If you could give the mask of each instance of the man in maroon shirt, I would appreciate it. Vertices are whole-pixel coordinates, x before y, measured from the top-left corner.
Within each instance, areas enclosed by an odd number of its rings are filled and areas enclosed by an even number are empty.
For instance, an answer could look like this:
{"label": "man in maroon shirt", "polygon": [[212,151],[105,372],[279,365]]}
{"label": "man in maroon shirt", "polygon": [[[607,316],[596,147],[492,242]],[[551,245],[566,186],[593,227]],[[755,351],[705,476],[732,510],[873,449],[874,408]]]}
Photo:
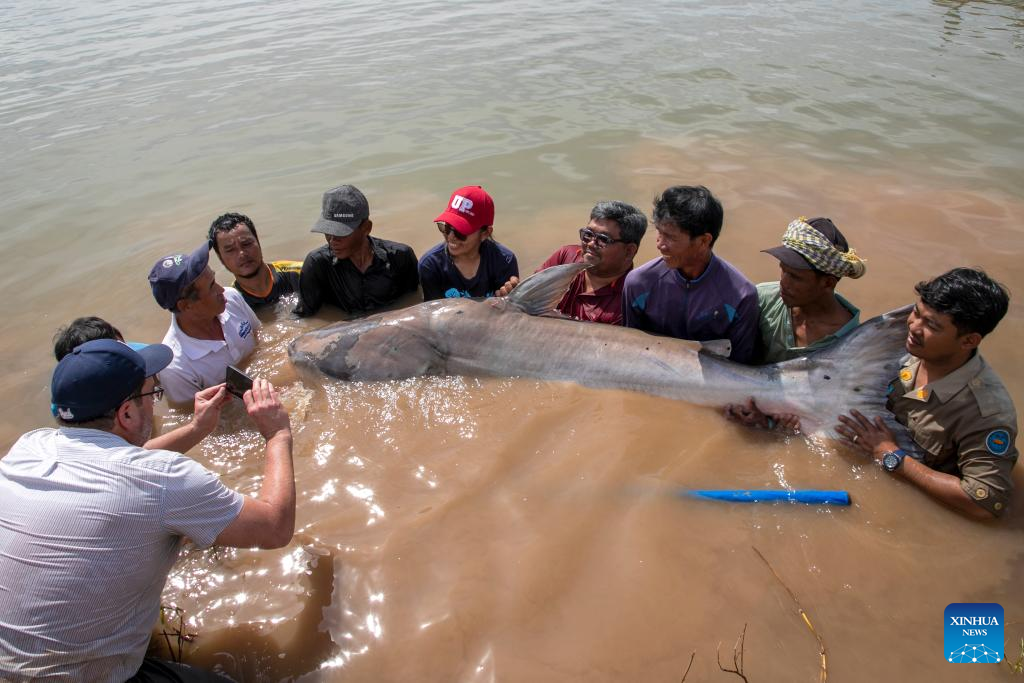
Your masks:
{"label": "man in maroon shirt", "polygon": [[[622,321],[622,287],[624,276],[633,268],[633,259],[647,226],[647,217],[635,207],[619,201],[606,201],[597,203],[592,209],[588,226],[579,229],[580,245],[565,245],[549,257],[537,270],[542,270],[557,265],[584,261],[591,264],[591,268],[578,273],[556,309],[573,319],[619,325]],[[507,295],[518,283],[518,278],[513,278],[497,292],[499,296]]]}

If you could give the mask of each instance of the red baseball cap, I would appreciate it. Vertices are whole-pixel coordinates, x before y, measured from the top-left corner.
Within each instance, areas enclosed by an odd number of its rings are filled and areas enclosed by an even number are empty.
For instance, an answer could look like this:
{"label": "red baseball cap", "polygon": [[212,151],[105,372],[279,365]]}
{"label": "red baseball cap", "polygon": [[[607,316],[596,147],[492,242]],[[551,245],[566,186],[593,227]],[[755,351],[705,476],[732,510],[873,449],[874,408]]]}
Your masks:
{"label": "red baseball cap", "polygon": [[448,223],[459,233],[467,236],[479,230],[485,226],[493,225],[494,215],[494,202],[488,193],[480,186],[466,186],[453,191],[446,209],[434,221]]}

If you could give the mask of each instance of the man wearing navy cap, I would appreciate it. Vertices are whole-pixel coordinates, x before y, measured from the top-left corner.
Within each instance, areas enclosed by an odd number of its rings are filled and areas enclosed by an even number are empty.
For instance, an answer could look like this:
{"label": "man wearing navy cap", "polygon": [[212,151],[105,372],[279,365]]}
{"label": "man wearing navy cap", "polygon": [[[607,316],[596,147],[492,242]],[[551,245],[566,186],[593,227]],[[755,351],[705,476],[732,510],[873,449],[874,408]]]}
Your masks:
{"label": "man wearing navy cap", "polygon": [[225,290],[216,282],[213,271],[208,266],[209,244],[205,243],[190,254],[174,254],[160,258],[150,271],[149,279],[154,297],[161,307],[172,312],[171,324],[162,342],[173,350],[173,359],[161,375],[162,383],[170,401],[174,403],[190,403],[198,391],[224,382],[227,365],[238,364],[252,353],[257,343],[257,332],[261,325],[251,308],[246,304],[239,292],[233,289]]}
{"label": "man wearing navy cap", "polygon": [[180,453],[143,448],[153,423],[153,403],[164,393],[154,377],[171,362],[171,349],[158,343],[136,351],[121,342],[105,339],[86,342],[61,360],[52,376],[51,395],[60,428],[35,430],[22,436],[0,462],[0,639],[0,668],[6,680],[50,679],[120,683],[138,674],[145,680],[219,680],[210,673],[144,658],[151,630],[158,620],[160,593],[185,536],[201,549],[215,544],[237,547],[282,547],[289,542],[294,531],[295,498],[289,418],[270,382],[258,378],[244,397],[247,411],[266,441],[266,462],[260,499],[249,498],[224,486],[216,475]]}
{"label": "man wearing navy cap", "polygon": [[402,295],[416,290],[419,285],[417,258],[411,246],[370,236],[373,223],[369,218],[368,201],[361,191],[350,185],[342,185],[324,192],[321,215],[310,231],[324,234],[327,243],[306,255],[300,275],[300,301],[293,313],[302,316],[312,316],[326,303],[334,305],[349,313],[367,312],[390,304]]}

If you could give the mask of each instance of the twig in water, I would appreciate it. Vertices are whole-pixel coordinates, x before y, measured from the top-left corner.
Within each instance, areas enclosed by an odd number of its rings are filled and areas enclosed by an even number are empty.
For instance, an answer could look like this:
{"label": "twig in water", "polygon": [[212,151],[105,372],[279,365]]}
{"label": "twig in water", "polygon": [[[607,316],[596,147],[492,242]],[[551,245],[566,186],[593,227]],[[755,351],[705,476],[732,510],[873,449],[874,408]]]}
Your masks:
{"label": "twig in water", "polygon": [[827,680],[827,651],[823,638],[815,629],[811,621],[793,592],[786,584],[761,552],[757,548],[752,546],[754,551],[766,565],[778,581],[790,596],[803,620],[818,642],[821,662],[821,667],[819,681],[823,683]]}
{"label": "twig in water", "polygon": [[1004,641],[1004,659],[1012,674],[1019,674],[1024,673],[1024,637],[1022,637],[1020,641],[1020,654],[1018,654],[1016,660],[1012,662],[1011,661],[1006,651],[1006,645]]}
{"label": "twig in water", "polygon": [[721,671],[729,673],[733,673],[740,677],[744,682],[749,683],[748,679],[743,672],[743,659],[745,635],[747,624],[745,623],[741,634],[733,648],[733,669],[724,668],[720,660],[720,651],[721,641],[716,649],[716,658],[718,661],[718,665]]}
{"label": "twig in water", "polygon": [[680,682],[680,683],[684,683],[694,660],[696,651],[694,650],[691,654],[690,660],[686,670]]}
{"label": "twig in water", "polygon": [[[162,628],[160,634],[165,640],[171,660],[176,663],[182,663],[183,655],[183,643],[193,641],[197,634],[187,633],[185,629],[182,609],[175,606],[160,605],[160,619]],[[168,625],[168,612],[171,616],[170,619],[177,618],[177,626],[170,625],[170,631],[167,630]],[[172,635],[175,639],[176,649],[171,642]]]}

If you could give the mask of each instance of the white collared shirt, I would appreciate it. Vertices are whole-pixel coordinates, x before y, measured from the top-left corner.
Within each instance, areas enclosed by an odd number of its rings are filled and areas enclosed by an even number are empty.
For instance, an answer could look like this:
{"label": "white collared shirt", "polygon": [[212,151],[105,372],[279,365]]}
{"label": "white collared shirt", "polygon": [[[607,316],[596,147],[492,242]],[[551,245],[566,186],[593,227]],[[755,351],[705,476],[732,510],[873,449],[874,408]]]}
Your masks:
{"label": "white collared shirt", "polygon": [[190,337],[181,330],[175,314],[162,343],[171,348],[174,355],[172,361],[159,375],[159,382],[166,392],[169,400],[178,403],[191,402],[196,391],[224,382],[227,365],[237,365],[254,350],[256,343],[256,333],[262,326],[252,310],[236,290],[228,288],[224,291],[226,302],[225,310],[218,317],[223,328],[224,340],[206,340]]}
{"label": "white collared shirt", "polygon": [[141,664],[159,611],[160,597],[167,576],[178,555],[181,539],[187,536],[199,547],[208,547],[236,519],[244,504],[244,496],[224,486],[216,474],[182,454],[133,446],[115,434],[90,428],[37,429],[22,436],[0,461],[0,679],[7,681],[49,680],[118,683],[134,675]]}

